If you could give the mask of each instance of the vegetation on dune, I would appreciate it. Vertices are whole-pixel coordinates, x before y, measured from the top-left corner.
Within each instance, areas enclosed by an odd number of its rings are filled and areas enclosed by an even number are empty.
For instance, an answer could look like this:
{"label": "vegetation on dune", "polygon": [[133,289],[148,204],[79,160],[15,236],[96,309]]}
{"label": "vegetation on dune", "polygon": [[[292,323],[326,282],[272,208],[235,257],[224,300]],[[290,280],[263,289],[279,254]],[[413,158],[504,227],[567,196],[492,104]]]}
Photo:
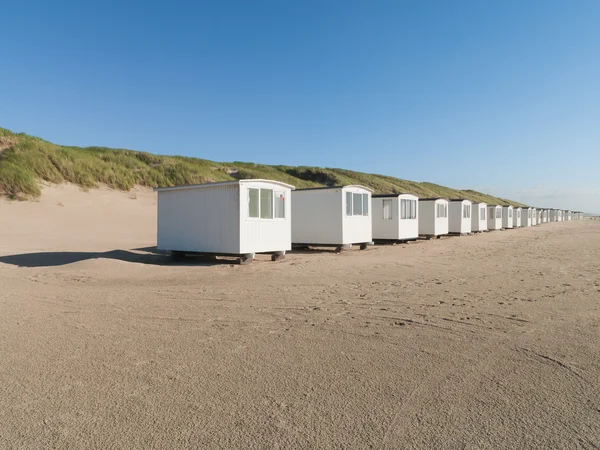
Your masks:
{"label": "vegetation on dune", "polygon": [[291,184],[298,188],[358,184],[370,187],[377,193],[411,193],[421,197],[463,198],[494,204],[519,204],[471,190],[456,190],[431,183],[407,181],[388,176],[363,173],[340,169],[309,167],[273,166],[242,162],[219,163],[201,159],[176,156],[162,156],[138,151],[93,147],[85,148],[57,145],[29,135],[13,133],[0,127],[0,194],[12,198],[38,197],[41,193],[39,181],[54,183],[71,182],[86,188],[93,188],[103,185],[127,191],[137,185],[153,187],[255,178],[273,179]]}

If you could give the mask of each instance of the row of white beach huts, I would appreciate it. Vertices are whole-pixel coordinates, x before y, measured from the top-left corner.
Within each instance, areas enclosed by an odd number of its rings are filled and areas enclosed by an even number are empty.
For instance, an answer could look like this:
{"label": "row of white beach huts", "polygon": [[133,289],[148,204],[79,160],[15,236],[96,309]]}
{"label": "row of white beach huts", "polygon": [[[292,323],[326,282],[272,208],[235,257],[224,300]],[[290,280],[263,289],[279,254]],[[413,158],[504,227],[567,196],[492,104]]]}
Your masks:
{"label": "row of white beach huts", "polygon": [[252,179],[225,182],[158,188],[158,249],[176,255],[193,254],[239,256],[241,264],[251,262],[256,253],[271,253],[273,261],[279,259],[294,247],[335,247],[338,251],[356,244],[363,249],[376,241],[401,242],[419,239],[534,226],[545,223],[581,219],[583,213],[565,210],[493,205],[462,199],[420,198],[411,194],[394,194],[374,195],[370,188],[357,185],[302,189],[278,181]]}

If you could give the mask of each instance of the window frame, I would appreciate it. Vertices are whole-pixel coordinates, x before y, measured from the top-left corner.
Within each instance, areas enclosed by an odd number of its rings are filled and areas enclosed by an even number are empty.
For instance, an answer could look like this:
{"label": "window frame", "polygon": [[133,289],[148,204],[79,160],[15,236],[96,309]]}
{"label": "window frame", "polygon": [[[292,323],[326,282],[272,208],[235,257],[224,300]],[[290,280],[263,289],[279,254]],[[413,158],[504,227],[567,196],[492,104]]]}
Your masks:
{"label": "window frame", "polygon": [[[444,203],[436,203],[436,219],[440,219],[447,218],[448,216],[448,205]],[[443,211],[442,215],[440,212],[440,207],[442,207],[441,210]]]}
{"label": "window frame", "polygon": [[[285,219],[286,217],[286,194],[284,190],[278,190],[274,189],[273,192],[273,219]],[[278,210],[276,206],[277,204],[277,200],[281,198],[282,200],[282,206],[280,209],[282,212],[283,216],[278,216],[277,213]]]}
{"label": "window frame", "polygon": [[[391,199],[382,199],[382,220],[393,220],[393,200]],[[386,212],[388,212],[388,217],[386,217]]]}
{"label": "window frame", "polygon": [[471,219],[471,205],[467,204],[463,204],[463,219]]}
{"label": "window frame", "polygon": [[[290,194],[287,190],[277,186],[267,187],[247,186],[246,188],[248,192],[247,196],[248,208],[245,220],[256,221],[287,221],[287,202],[286,200]],[[262,217],[263,212],[262,208],[263,204],[263,191],[271,191],[270,199],[271,205],[270,209],[271,217]],[[275,210],[275,194],[283,194],[283,217],[276,217]],[[250,204],[252,191],[258,191],[258,216],[251,216],[251,211]]]}
{"label": "window frame", "polygon": [[[250,219],[260,219],[260,188],[250,188],[249,186],[248,191],[248,209],[247,218]],[[251,203],[252,201],[252,195],[250,195],[254,192],[256,192],[256,215],[251,215],[252,213]]]}
{"label": "window frame", "polygon": [[[370,209],[369,202],[370,197],[368,193],[348,191],[346,191],[345,200],[345,217],[351,218],[356,217],[369,217],[369,211]],[[360,201],[360,214],[355,214],[355,201],[357,207]],[[348,200],[351,199],[351,202]]]}

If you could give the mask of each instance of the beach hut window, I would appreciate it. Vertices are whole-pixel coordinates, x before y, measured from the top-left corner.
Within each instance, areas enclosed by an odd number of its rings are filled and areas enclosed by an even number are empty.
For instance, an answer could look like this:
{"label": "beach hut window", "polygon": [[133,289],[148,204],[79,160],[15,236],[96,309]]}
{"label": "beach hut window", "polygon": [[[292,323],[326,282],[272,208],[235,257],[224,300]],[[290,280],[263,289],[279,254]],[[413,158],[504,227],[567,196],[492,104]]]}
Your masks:
{"label": "beach hut window", "polygon": [[249,196],[249,218],[259,218],[259,202],[260,190],[255,188],[248,188]]}
{"label": "beach hut window", "polygon": [[346,192],[346,215],[348,216],[352,216],[352,193],[350,192]]}
{"label": "beach hut window", "polygon": [[444,204],[438,204],[437,207],[437,218],[443,218],[447,217],[447,206]]}
{"label": "beach hut window", "polygon": [[[383,202],[383,220],[392,220],[392,200],[390,199],[384,199]],[[404,204],[402,204],[402,207],[404,207]]]}
{"label": "beach hut window", "polygon": [[363,195],[354,193],[353,196],[353,210],[352,215],[358,216],[359,215],[363,215],[363,207],[362,196]]}
{"label": "beach hut window", "polygon": [[283,191],[275,191],[274,196],[275,194],[274,201],[275,218],[285,218],[285,192]]}
{"label": "beach hut window", "polygon": [[471,217],[471,206],[469,205],[463,205],[463,218],[467,218],[467,219]]}
{"label": "beach hut window", "polygon": [[531,210],[528,210],[528,218],[531,218]]}
{"label": "beach hut window", "polygon": [[519,210],[517,210],[517,218],[520,219],[521,217],[521,211]]}
{"label": "beach hut window", "polygon": [[369,208],[368,204],[369,202],[369,198],[368,194],[346,192],[346,216],[368,216],[368,212]]}
{"label": "beach hut window", "polygon": [[260,218],[265,219],[273,219],[273,189],[260,189]]}
{"label": "beach hut window", "polygon": [[508,209],[508,217],[511,218],[512,218],[512,210],[510,209]]}
{"label": "beach hut window", "polygon": [[497,207],[499,208],[496,208],[496,219],[501,219],[502,217],[502,212],[501,208]]}
{"label": "beach hut window", "polygon": [[481,218],[479,219],[484,220],[486,219],[486,211],[485,207],[481,208],[480,207],[480,212]]}

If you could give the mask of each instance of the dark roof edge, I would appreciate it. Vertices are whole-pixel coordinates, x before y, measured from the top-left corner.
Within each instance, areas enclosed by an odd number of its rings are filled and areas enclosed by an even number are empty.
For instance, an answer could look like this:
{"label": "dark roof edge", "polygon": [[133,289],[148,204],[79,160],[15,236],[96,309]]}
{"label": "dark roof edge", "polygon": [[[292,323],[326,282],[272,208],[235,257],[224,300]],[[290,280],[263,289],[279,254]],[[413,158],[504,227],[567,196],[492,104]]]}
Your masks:
{"label": "dark roof edge", "polygon": [[418,196],[414,194],[408,193],[399,193],[395,194],[376,194],[372,195],[372,198],[392,198],[397,197],[401,195],[410,195],[418,198]]}

